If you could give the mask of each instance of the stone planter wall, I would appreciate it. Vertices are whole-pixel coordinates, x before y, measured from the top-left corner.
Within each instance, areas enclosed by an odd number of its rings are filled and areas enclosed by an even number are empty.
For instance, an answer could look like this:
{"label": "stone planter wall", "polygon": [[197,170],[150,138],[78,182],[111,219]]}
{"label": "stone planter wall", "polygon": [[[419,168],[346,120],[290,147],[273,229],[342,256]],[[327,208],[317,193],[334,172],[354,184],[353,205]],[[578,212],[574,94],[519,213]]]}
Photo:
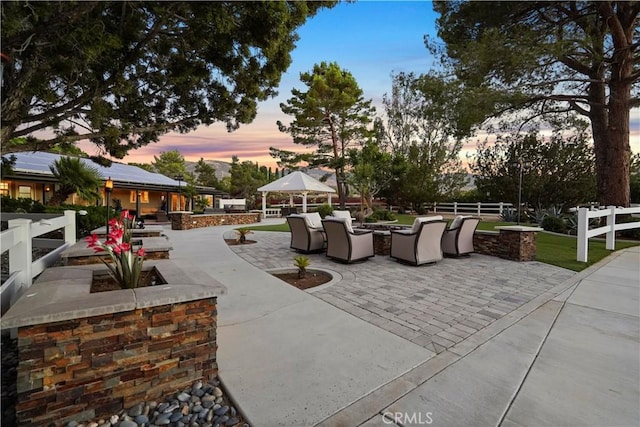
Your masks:
{"label": "stone planter wall", "polygon": [[535,261],[537,247],[536,242],[536,234],[540,229],[536,229],[529,227],[519,227],[523,230],[508,230],[502,229],[498,231],[476,231],[474,235],[474,244],[475,252],[488,255],[497,256],[506,259],[518,261]]}
{"label": "stone planter wall", "polygon": [[172,226],[172,230],[187,230],[189,229],[223,225],[240,225],[257,223],[261,221],[261,213],[255,213],[220,214],[210,214],[194,215],[190,212],[170,212]]}
{"label": "stone planter wall", "polygon": [[193,268],[183,269],[169,259],[146,262],[145,267],[156,268],[168,284],[97,293],[89,292],[94,273],[107,271],[101,264],[47,268],[29,289],[2,317],[1,329],[16,329],[18,337],[18,358],[16,418],[20,426],[66,426],[69,421],[85,421],[109,415],[147,400],[153,400],[187,387],[197,380],[210,381],[217,375],[216,309],[217,297],[227,292],[224,286],[206,274]]}
{"label": "stone planter wall", "polygon": [[68,420],[87,420],[114,413],[149,399],[155,399],[189,385],[197,379],[211,380],[217,375],[216,350],[216,297],[203,300],[160,306],[26,327],[18,328],[19,361],[17,387],[18,397],[16,416],[20,425],[65,425]]}
{"label": "stone planter wall", "polygon": [[[95,255],[93,256],[81,257],[69,258],[65,260],[65,264],[70,266],[77,265],[102,264],[102,260],[108,261],[112,261],[109,255]],[[157,251],[155,252],[147,252],[145,255],[145,260],[154,260],[169,259],[169,251]]]}

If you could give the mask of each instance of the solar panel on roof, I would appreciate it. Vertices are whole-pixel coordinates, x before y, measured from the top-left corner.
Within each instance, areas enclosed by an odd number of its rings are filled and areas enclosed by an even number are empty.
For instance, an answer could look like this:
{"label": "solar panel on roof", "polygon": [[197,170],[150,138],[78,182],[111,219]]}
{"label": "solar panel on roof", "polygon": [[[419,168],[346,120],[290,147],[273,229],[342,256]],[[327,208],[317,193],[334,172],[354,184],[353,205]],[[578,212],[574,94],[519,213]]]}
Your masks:
{"label": "solar panel on roof", "polygon": [[[175,186],[179,185],[178,181],[172,179],[161,174],[149,172],[138,167],[114,162],[110,167],[105,167],[96,163],[89,159],[79,158],[82,162],[95,168],[103,180],[109,177],[115,181],[148,184]],[[38,152],[23,152],[21,153],[13,153],[16,157],[16,162],[14,168],[15,171],[28,173],[41,174],[52,176],[50,166],[62,156],[54,153]],[[2,157],[7,157],[10,155],[6,155]]]}

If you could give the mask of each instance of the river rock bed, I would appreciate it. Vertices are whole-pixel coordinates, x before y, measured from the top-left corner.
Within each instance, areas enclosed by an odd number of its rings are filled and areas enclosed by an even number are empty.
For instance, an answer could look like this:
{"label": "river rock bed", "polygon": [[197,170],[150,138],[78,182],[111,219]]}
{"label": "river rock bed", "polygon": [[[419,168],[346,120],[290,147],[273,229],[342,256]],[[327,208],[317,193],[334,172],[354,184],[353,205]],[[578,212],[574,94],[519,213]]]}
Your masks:
{"label": "river rock bed", "polygon": [[[80,422],[72,421],[67,423],[65,427],[143,427],[158,426],[181,427],[251,427],[244,419],[235,406],[231,404],[217,378],[209,382],[198,381],[181,391],[172,394],[159,401],[147,401],[100,419]],[[2,420],[1,425],[11,426],[17,425],[15,417],[16,391],[16,379],[18,358],[17,351],[17,341],[3,334],[1,351],[2,355]]]}

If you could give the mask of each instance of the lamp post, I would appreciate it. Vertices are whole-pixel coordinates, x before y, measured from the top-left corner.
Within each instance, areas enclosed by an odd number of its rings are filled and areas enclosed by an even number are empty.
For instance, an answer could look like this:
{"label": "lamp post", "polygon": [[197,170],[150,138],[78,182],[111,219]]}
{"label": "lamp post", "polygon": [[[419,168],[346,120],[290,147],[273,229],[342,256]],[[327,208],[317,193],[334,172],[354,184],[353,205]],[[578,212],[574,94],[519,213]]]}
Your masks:
{"label": "lamp post", "polygon": [[520,158],[518,160],[510,162],[513,165],[517,165],[519,168],[519,174],[518,195],[517,218],[517,224],[520,225],[521,217],[521,209],[522,191],[523,171],[524,167],[529,164],[525,162]]}
{"label": "lamp post", "polygon": [[108,239],[109,231],[110,209],[110,196],[113,189],[113,182],[109,176],[108,178],[105,182],[104,187],[106,195],[106,235]]}
{"label": "lamp post", "polygon": [[178,207],[178,211],[180,211],[182,210],[181,205],[181,181],[185,179],[184,178],[183,175],[179,174],[175,176],[175,179],[178,181],[179,185],[179,192]]}

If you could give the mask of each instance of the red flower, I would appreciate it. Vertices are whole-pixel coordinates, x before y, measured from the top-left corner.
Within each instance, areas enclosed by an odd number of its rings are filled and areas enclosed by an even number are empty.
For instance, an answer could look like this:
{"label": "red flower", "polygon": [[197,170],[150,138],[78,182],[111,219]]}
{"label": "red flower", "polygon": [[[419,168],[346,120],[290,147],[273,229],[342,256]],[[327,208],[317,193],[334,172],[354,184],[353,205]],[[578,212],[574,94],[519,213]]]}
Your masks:
{"label": "red flower", "polygon": [[145,252],[144,248],[140,248],[136,253],[136,255],[140,257],[144,257],[145,256]]}
{"label": "red flower", "polygon": [[121,254],[122,250],[120,246],[121,245],[113,245],[112,249],[113,249],[114,254],[119,255]]}
{"label": "red flower", "polygon": [[86,237],[86,239],[85,239],[87,243],[89,248],[95,247],[96,246],[100,244],[100,242],[97,235],[96,234],[92,234],[92,235]]}
{"label": "red flower", "polygon": [[131,250],[131,246],[130,243],[127,242],[123,242],[120,246],[120,247],[122,251],[129,251]]}

